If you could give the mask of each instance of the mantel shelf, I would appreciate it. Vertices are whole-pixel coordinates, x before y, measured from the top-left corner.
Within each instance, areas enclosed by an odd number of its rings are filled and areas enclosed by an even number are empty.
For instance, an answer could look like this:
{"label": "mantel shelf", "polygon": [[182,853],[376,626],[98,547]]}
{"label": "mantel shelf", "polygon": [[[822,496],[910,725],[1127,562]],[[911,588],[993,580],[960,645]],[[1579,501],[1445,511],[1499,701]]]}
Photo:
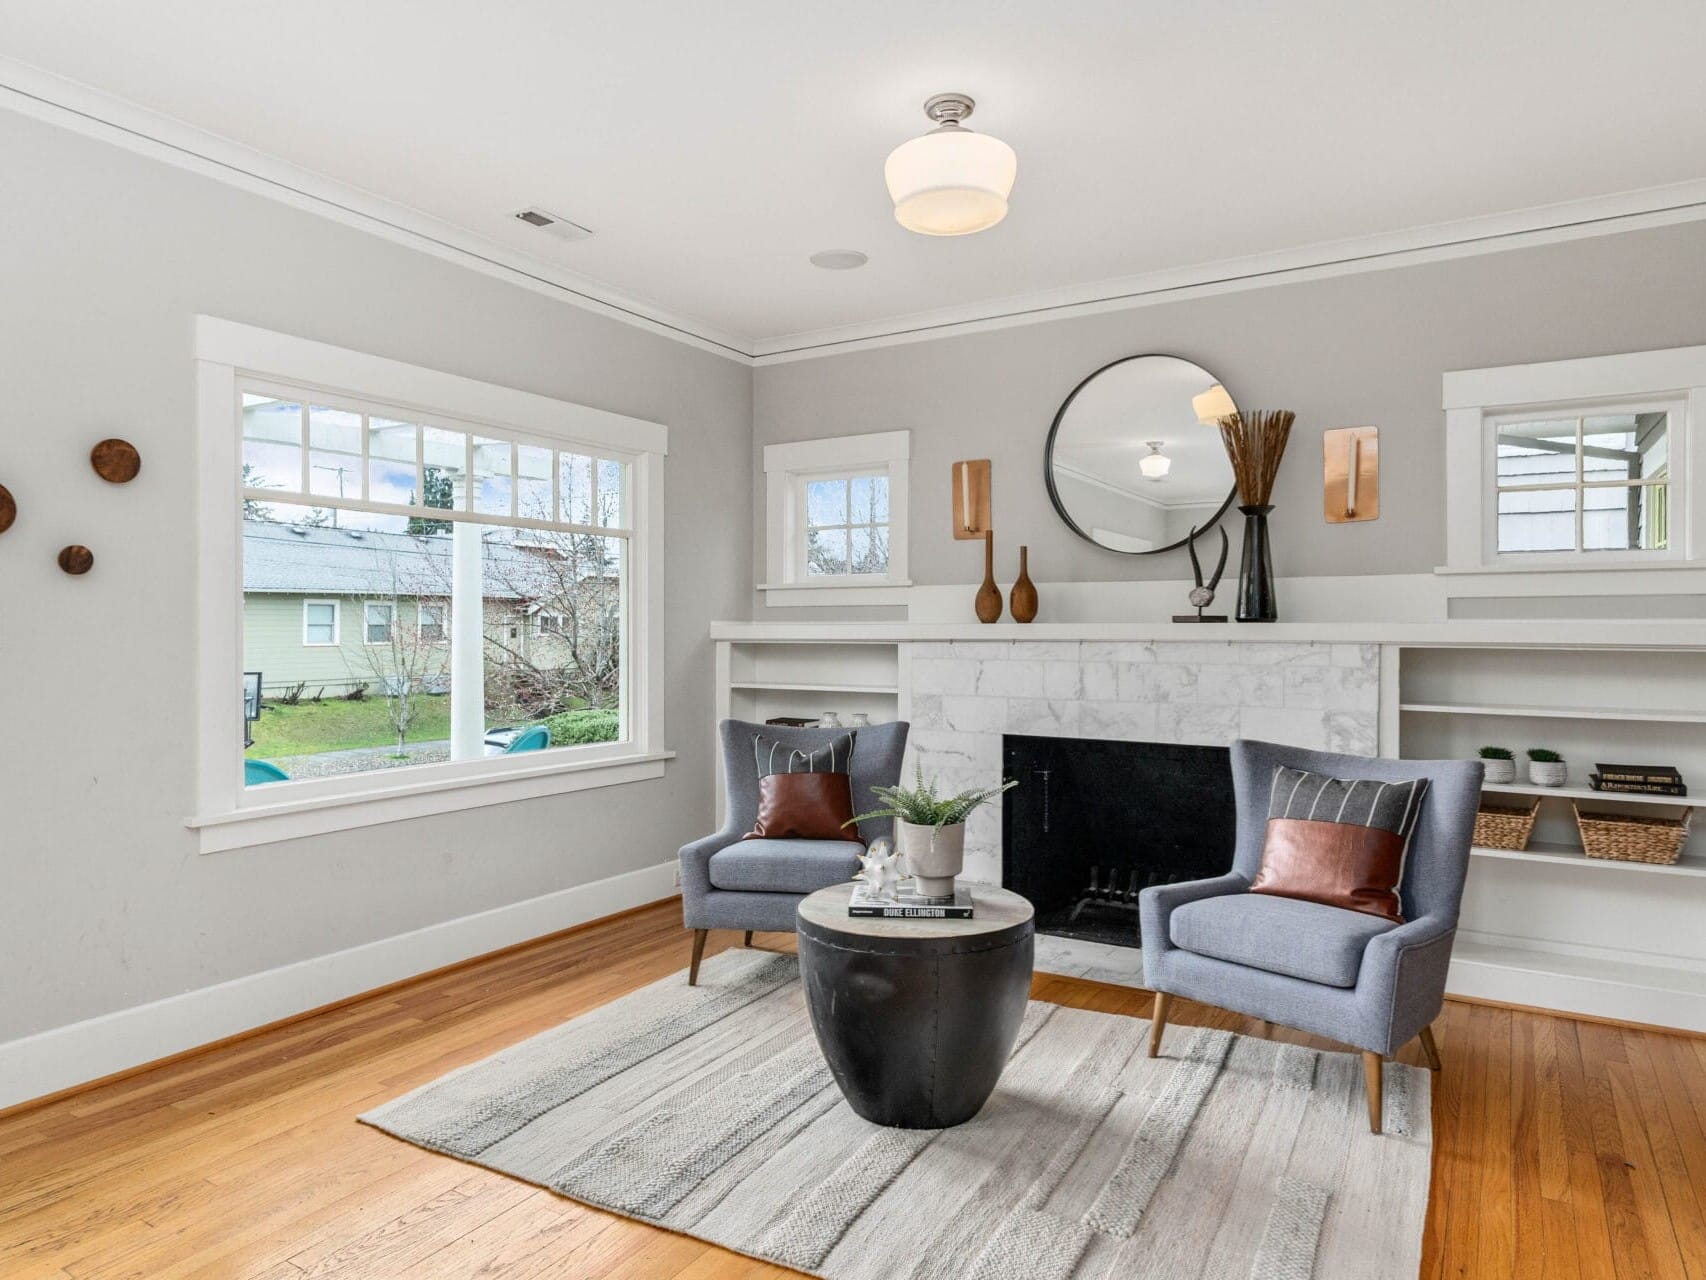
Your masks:
{"label": "mantel shelf", "polygon": [[1579,846],[1550,842],[1533,841],[1524,851],[1476,846],[1471,849],[1472,856],[1520,862],[1524,861],[1590,868],[1690,876],[1706,876],[1706,860],[1684,856],[1675,864],[1666,865],[1593,858],[1588,857]]}
{"label": "mantel shelf", "polygon": [[1674,710],[1630,710],[1610,708],[1500,704],[1466,704],[1403,702],[1399,707],[1400,711],[1430,714],[1471,716],[1501,716],[1521,718],[1584,719],[1614,721],[1693,724],[1706,724],[1706,711]]}
{"label": "mantel shelf", "polygon": [[1596,790],[1586,787],[1549,787],[1520,783],[1484,783],[1482,792],[1489,793],[1561,798],[1691,808],[1706,807],[1706,799],[1698,796],[1673,796],[1638,793],[1616,793]]}

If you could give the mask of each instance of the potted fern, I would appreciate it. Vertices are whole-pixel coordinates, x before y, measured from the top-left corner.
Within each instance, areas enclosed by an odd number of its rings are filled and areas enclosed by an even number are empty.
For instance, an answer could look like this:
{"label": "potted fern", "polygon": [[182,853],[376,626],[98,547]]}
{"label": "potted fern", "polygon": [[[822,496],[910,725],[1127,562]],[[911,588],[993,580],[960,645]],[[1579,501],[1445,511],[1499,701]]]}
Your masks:
{"label": "potted fern", "polygon": [[884,807],[854,817],[845,826],[880,817],[895,820],[896,842],[920,898],[952,898],[955,878],[963,868],[965,820],[978,807],[1017,785],[1017,780],[1007,780],[994,788],[972,789],[947,797],[939,796],[935,784],[926,782],[918,765],[915,787],[883,786],[871,789]]}
{"label": "potted fern", "polygon": [[1485,766],[1484,781],[1488,783],[1503,784],[1514,783],[1516,774],[1514,754],[1509,748],[1494,746],[1485,746],[1480,748],[1478,754]]}
{"label": "potted fern", "polygon": [[1567,765],[1563,756],[1554,750],[1543,748],[1532,748],[1527,751],[1529,779],[1533,785],[1545,787],[1558,787],[1563,785],[1567,778]]}

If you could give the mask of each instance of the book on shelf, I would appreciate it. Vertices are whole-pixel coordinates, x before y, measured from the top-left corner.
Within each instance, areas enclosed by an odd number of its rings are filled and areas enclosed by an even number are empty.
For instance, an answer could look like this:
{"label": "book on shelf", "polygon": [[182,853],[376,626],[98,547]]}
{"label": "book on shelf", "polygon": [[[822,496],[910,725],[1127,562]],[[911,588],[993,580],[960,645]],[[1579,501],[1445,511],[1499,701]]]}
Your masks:
{"label": "book on shelf", "polygon": [[1590,783],[1594,790],[1607,793],[1663,795],[1685,797],[1689,794],[1686,785],[1679,781],[1659,782],[1637,782],[1612,779],[1599,774],[1590,774]]}
{"label": "book on shelf", "polygon": [[970,889],[957,884],[952,902],[942,902],[920,897],[909,887],[903,887],[890,896],[879,896],[873,887],[863,882],[857,882],[849,899],[848,916],[869,918],[974,919],[974,906]]}
{"label": "book on shelf", "polygon": [[1596,763],[1597,777],[1608,782],[1667,784],[1682,784],[1680,772],[1675,766],[1663,765],[1631,765]]}

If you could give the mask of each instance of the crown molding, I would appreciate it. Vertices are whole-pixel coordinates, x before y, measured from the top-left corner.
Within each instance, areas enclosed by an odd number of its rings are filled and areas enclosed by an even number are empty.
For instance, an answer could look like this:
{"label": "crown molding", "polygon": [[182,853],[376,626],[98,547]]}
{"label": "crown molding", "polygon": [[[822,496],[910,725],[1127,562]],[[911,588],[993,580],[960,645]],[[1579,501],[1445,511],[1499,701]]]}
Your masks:
{"label": "crown molding", "polygon": [[751,344],[745,339],[659,307],[455,225],[92,88],[0,55],[0,106],[319,215],[632,326],[749,365]]}
{"label": "crown molding", "polygon": [[1084,284],[879,320],[757,340],[750,347],[758,367],[1056,320],[1138,308],[1187,299],[1500,252],[1706,219],[1706,179],[1366,236]]}

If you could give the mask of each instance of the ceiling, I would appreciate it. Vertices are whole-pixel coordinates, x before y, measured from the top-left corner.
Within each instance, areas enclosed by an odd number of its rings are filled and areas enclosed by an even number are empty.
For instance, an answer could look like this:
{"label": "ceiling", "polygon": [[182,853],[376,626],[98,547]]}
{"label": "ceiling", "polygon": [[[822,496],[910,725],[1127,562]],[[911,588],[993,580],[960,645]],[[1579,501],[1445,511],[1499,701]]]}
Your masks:
{"label": "ceiling", "polygon": [[[575,3],[570,0],[290,0],[8,0],[0,9],[0,49],[13,58],[411,208],[749,344],[1185,267],[1706,178],[1706,120],[1697,89],[1706,29],[1701,0],[1402,0],[1255,0],[900,3]],[[990,232],[952,240],[913,236],[894,223],[881,176],[886,152],[926,128],[922,99],[948,89],[979,100],[972,124],[1012,143],[1020,160],[1009,218]],[[594,229],[593,239],[564,245],[513,220],[513,211],[537,204]],[[858,271],[821,271],[807,257],[829,248],[863,249],[871,262]]]}

